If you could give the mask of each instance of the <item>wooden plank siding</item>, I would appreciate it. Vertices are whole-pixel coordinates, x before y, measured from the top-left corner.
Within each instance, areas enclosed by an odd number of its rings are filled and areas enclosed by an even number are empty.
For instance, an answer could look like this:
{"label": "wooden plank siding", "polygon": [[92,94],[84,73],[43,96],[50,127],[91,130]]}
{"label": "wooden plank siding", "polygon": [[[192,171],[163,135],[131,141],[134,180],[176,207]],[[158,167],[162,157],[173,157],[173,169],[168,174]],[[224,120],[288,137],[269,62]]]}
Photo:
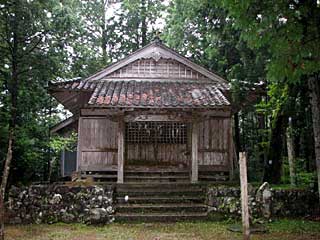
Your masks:
{"label": "wooden plank siding", "polygon": [[140,59],[133,62],[121,68],[106,76],[106,78],[116,79],[117,78],[155,78],[160,79],[164,78],[171,79],[193,79],[208,80],[208,78],[200,73],[175,60],[171,59],[160,59],[157,61],[152,58],[147,59]]}
{"label": "wooden plank siding", "polygon": [[196,122],[192,124],[192,140],[191,159],[192,164],[191,169],[191,179],[192,183],[196,183],[198,180],[198,175],[199,155],[198,150],[199,144],[199,123]]}
{"label": "wooden plank siding", "polygon": [[[230,149],[232,146],[232,133],[230,130],[231,126],[231,122],[230,118],[213,118],[215,117],[199,122],[198,126],[198,160],[199,166],[217,166],[219,165],[229,167],[232,157],[232,152]],[[191,167],[191,152],[192,144],[190,143],[191,139],[185,144],[130,144],[126,143],[126,157],[128,165],[165,165]],[[191,137],[191,131],[188,130],[189,139]]]}
{"label": "wooden plank siding", "polygon": [[232,139],[230,138],[230,134],[231,122],[230,118],[212,118],[199,122],[198,149],[198,158],[199,166],[212,166],[216,165],[229,166],[230,156],[229,158],[230,153],[229,149],[231,144]]}
{"label": "wooden plank siding", "polygon": [[78,151],[78,170],[87,171],[93,170],[106,167],[113,165],[117,165],[117,151],[118,147],[117,138],[117,133],[118,123],[112,121],[106,118],[100,117],[81,117],[80,119]]}
{"label": "wooden plank siding", "polygon": [[128,165],[143,165],[143,164],[152,166],[153,165],[177,165],[175,166],[181,165],[185,167],[189,166],[189,160],[190,158],[187,153],[187,144],[170,144],[159,143],[155,144],[126,144],[126,156]]}
{"label": "wooden plank siding", "polygon": [[[77,169],[83,171],[91,171],[104,170],[118,165],[118,123],[111,120],[105,117],[80,117],[79,122],[78,165]],[[229,170],[232,165],[232,145],[231,118],[212,117],[197,122],[198,128],[197,140],[198,144],[198,154],[197,154],[199,169],[214,169],[217,165]],[[187,128],[188,136],[188,140],[185,144],[171,143],[130,143],[124,142],[124,166],[173,166],[187,168],[191,169],[192,158],[191,129],[191,125]]]}

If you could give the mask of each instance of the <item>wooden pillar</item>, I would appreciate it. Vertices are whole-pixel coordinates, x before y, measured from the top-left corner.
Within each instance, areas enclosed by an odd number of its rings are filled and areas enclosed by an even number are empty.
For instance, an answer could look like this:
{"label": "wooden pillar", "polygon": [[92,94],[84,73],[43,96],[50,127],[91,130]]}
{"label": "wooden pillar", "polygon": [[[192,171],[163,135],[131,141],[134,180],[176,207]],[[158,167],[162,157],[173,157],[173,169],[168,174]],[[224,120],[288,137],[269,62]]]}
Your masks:
{"label": "wooden pillar", "polygon": [[242,217],[243,229],[243,239],[245,240],[249,240],[250,238],[249,218],[248,199],[248,195],[247,176],[247,160],[246,153],[244,152],[240,152],[239,155],[240,174],[241,194]]}
{"label": "wooden pillar", "polygon": [[234,180],[234,149],[235,151],[233,140],[233,128],[232,119],[231,117],[228,121],[228,129],[229,127],[228,136],[228,149],[229,167],[229,180],[232,181]]}
{"label": "wooden pillar", "polygon": [[124,140],[125,124],[123,119],[119,119],[118,126],[118,162],[117,179],[117,183],[123,183],[124,181]]}
{"label": "wooden pillar", "polygon": [[65,150],[64,148],[61,152],[61,170],[60,168],[61,172],[61,176],[64,177],[65,177],[65,153],[66,155]]}
{"label": "wooden pillar", "polygon": [[77,151],[77,155],[76,166],[76,170],[77,172],[81,171],[82,155],[82,132],[83,126],[82,128],[83,122],[83,118],[81,117],[79,117],[78,124],[78,134]]}
{"label": "wooden pillar", "polygon": [[192,147],[191,145],[192,151],[191,158],[192,162],[191,177],[191,182],[194,183],[198,182],[198,136],[199,128],[198,126],[199,124],[195,122],[193,122],[192,127],[192,141],[191,139]]}

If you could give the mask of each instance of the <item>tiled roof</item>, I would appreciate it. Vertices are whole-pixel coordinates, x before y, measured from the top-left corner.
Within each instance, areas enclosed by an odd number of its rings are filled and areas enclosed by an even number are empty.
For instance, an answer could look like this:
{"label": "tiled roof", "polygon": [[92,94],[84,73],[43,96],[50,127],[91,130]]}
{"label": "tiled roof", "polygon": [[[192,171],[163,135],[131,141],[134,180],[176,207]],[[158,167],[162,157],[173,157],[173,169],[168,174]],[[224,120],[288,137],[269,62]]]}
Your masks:
{"label": "tiled roof", "polygon": [[93,91],[97,85],[98,83],[98,81],[91,81],[84,79],[76,78],[78,79],[74,79],[60,82],[51,83],[51,88],[56,89],[75,90],[84,90]]}
{"label": "tiled roof", "polygon": [[106,80],[96,81],[80,80],[79,79],[61,83],[57,83],[53,85],[55,89],[61,89],[75,91],[91,91],[93,92],[89,101],[88,105],[99,107],[155,107],[159,108],[174,107],[192,108],[228,106],[230,103],[214,82],[188,81],[177,81],[137,80]]}
{"label": "tiled roof", "polygon": [[220,90],[211,84],[207,83],[185,82],[165,82],[143,81],[104,81],[99,83],[95,89],[89,101],[89,105],[102,106],[133,107],[199,107],[220,106],[231,105],[225,97]]}

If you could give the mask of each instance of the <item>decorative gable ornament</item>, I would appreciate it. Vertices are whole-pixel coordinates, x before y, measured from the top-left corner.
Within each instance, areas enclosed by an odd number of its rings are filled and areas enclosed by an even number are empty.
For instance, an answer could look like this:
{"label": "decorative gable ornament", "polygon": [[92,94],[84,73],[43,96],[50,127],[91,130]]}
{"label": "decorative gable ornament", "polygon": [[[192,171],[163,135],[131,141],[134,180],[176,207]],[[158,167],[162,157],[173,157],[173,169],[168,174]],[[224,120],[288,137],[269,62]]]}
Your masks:
{"label": "decorative gable ornament", "polygon": [[155,51],[157,52],[152,52],[151,57],[152,58],[157,62],[161,59],[159,58],[163,58],[163,57],[159,51]]}

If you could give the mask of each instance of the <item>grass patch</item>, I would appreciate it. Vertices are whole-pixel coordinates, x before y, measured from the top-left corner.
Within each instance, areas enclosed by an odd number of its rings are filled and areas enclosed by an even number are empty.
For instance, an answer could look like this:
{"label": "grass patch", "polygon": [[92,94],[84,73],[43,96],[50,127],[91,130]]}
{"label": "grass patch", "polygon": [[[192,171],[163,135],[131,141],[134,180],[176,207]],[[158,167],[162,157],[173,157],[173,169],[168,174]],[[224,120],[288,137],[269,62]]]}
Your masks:
{"label": "grass patch", "polygon": [[[66,239],[71,240],[181,240],[219,240],[242,239],[241,234],[228,231],[227,228],[230,223],[225,221],[219,222],[208,222],[192,222],[170,223],[137,223],[133,224],[117,223],[100,227],[96,226],[88,226],[81,224],[64,224],[60,223],[51,225],[14,225],[6,227],[6,240],[62,240]],[[315,240],[320,239],[320,223],[300,220],[289,220],[285,219],[267,224],[269,232],[264,234],[256,234],[252,236],[252,240],[273,240],[306,239]]]}
{"label": "grass patch", "polygon": [[320,222],[307,221],[303,220],[289,219],[281,219],[281,220],[273,222],[268,224],[269,229],[274,232],[278,232],[297,233],[302,233],[300,234],[307,233],[316,233],[320,234]]}

